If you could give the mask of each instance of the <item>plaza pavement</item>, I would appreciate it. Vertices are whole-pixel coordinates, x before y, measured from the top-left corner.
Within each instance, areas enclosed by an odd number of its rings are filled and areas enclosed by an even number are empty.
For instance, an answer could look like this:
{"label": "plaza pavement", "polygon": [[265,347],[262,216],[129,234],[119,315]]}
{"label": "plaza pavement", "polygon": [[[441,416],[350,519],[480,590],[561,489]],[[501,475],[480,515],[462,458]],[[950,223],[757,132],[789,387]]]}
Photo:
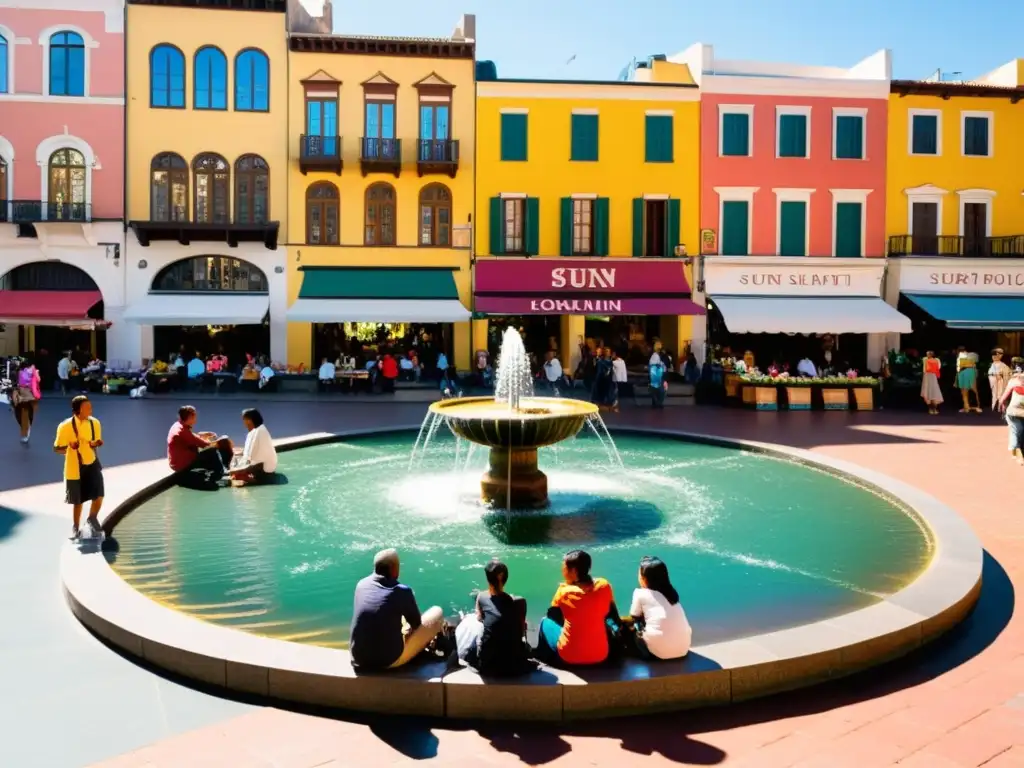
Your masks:
{"label": "plaza pavement", "polygon": [[[949,768],[953,766],[1024,767],[1024,619],[1014,615],[1014,583],[1024,583],[1024,472],[1005,455],[1005,427],[993,416],[948,414],[935,418],[903,412],[849,413],[756,413],[708,408],[629,408],[609,419],[613,426],[646,425],[781,443],[814,450],[878,470],[925,489],[961,513],[973,526],[987,549],[982,596],[974,613],[947,637],[906,659],[853,678],[729,708],[567,725],[503,725],[287,711],[203,691],[143,668],[100,643],[73,619],[61,597],[56,558],[70,525],[60,486],[60,459],[49,450],[55,425],[66,413],[66,403],[53,399],[43,403],[30,448],[20,446],[12,419],[0,417],[0,583],[2,587],[0,633],[0,768],[73,768],[92,764],[106,768],[268,768],[408,765],[418,761],[434,766],[548,765],[553,766],[735,765],[750,766]],[[100,397],[95,414],[103,420],[108,484],[124,482],[135,462],[159,459],[177,401],[162,398],[139,401]],[[425,406],[421,403],[312,401],[267,402],[259,404],[276,436],[420,422]],[[241,401],[234,397],[198,402],[202,428],[239,435]]]}

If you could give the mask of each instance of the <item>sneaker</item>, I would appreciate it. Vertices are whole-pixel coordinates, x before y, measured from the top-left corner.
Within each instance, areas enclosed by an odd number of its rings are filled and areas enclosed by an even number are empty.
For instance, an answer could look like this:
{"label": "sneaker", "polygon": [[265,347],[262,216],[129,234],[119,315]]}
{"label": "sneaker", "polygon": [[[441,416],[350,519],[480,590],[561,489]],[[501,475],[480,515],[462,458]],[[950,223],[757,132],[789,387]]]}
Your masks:
{"label": "sneaker", "polygon": [[79,527],[73,525],[72,532],[70,538],[73,541],[80,540],[81,534]]}
{"label": "sneaker", "polygon": [[29,438],[30,437],[27,436],[20,438],[20,442],[24,445],[27,445],[29,442]]}
{"label": "sneaker", "polygon": [[102,532],[102,526],[97,518],[90,517],[86,520],[94,537],[100,536]]}

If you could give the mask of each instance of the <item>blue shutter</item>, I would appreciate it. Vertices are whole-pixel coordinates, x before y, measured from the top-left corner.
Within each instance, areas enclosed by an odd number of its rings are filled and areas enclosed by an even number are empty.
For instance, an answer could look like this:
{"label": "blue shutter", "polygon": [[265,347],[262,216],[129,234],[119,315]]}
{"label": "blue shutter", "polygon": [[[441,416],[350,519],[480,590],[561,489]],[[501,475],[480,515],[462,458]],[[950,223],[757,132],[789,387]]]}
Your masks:
{"label": "blue shutter", "polygon": [[561,198],[560,205],[560,255],[565,256],[569,256],[573,255],[573,200],[569,197]]}
{"label": "blue shutter", "polygon": [[803,158],[807,156],[807,119],[805,115],[782,114],[779,118],[779,157]]}
{"label": "blue shutter", "polygon": [[779,256],[806,256],[806,223],[807,207],[805,202],[799,201],[783,201],[780,206],[780,219]]}
{"label": "blue shutter", "polygon": [[505,161],[527,161],[528,114],[504,113],[501,116],[501,151],[500,160]]}
{"label": "blue shutter", "polygon": [[645,202],[643,198],[635,198],[632,205],[633,211],[633,233],[632,256],[641,258],[644,254],[644,214]]}
{"label": "blue shutter", "polygon": [[864,122],[863,117],[844,115],[836,117],[835,132],[835,155],[837,159],[863,159]]}
{"label": "blue shutter", "polygon": [[495,197],[490,199],[490,220],[489,224],[490,246],[490,254],[495,255],[505,253],[505,248],[504,213],[503,202],[500,197]]}
{"label": "blue shutter", "polygon": [[835,214],[836,218],[835,225],[836,234],[835,239],[835,257],[862,257],[861,227],[862,217],[862,203],[844,203],[837,203]]}
{"label": "blue shutter", "polygon": [[668,163],[673,162],[673,117],[666,115],[645,115],[645,161],[651,163]]}
{"label": "blue shutter", "polygon": [[911,127],[912,135],[912,154],[929,155],[936,155],[938,151],[938,115],[913,115]]}
{"label": "blue shutter", "polygon": [[598,144],[599,124],[598,115],[580,114],[572,114],[571,119],[571,153],[570,160],[575,161],[598,161]]}
{"label": "blue shutter", "polygon": [[720,245],[721,255],[727,256],[748,255],[748,241],[749,237],[748,218],[748,201],[724,201],[722,205],[722,219],[720,223]]}
{"label": "blue shutter", "polygon": [[727,113],[722,115],[722,156],[749,156],[749,125],[750,119],[748,114],[742,113]]}

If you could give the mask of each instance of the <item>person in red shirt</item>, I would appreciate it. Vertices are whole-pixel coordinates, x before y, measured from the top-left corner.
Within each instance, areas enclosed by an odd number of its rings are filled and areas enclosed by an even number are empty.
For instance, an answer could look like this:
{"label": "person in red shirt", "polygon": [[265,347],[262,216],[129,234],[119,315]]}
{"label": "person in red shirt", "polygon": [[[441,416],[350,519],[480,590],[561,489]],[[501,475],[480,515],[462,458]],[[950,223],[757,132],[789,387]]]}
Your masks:
{"label": "person in red shirt", "polygon": [[186,405],[179,408],[178,419],[169,430],[167,441],[167,456],[170,467],[178,476],[177,481],[186,487],[205,486],[222,478],[230,465],[234,450],[230,439],[207,432],[194,433],[193,428],[197,418],[195,406]]}
{"label": "person in red shirt", "polygon": [[381,357],[380,368],[382,379],[382,391],[392,393],[395,391],[395,383],[399,374],[399,367],[395,357],[391,354],[386,354]]}

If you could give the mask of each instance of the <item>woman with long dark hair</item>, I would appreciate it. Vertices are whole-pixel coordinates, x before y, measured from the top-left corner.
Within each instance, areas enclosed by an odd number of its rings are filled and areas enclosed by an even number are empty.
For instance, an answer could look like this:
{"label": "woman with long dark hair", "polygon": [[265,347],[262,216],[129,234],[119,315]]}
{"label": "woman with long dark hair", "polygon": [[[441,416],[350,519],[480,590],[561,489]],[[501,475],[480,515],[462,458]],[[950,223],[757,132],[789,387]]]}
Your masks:
{"label": "woman with long dark hair", "polygon": [[670,581],[668,569],[665,563],[657,557],[646,556],[641,559],[638,576],[639,587],[634,591],[630,612],[636,632],[637,646],[641,655],[665,660],[681,658],[689,652],[692,638],[692,631],[679,600],[678,593]]}

